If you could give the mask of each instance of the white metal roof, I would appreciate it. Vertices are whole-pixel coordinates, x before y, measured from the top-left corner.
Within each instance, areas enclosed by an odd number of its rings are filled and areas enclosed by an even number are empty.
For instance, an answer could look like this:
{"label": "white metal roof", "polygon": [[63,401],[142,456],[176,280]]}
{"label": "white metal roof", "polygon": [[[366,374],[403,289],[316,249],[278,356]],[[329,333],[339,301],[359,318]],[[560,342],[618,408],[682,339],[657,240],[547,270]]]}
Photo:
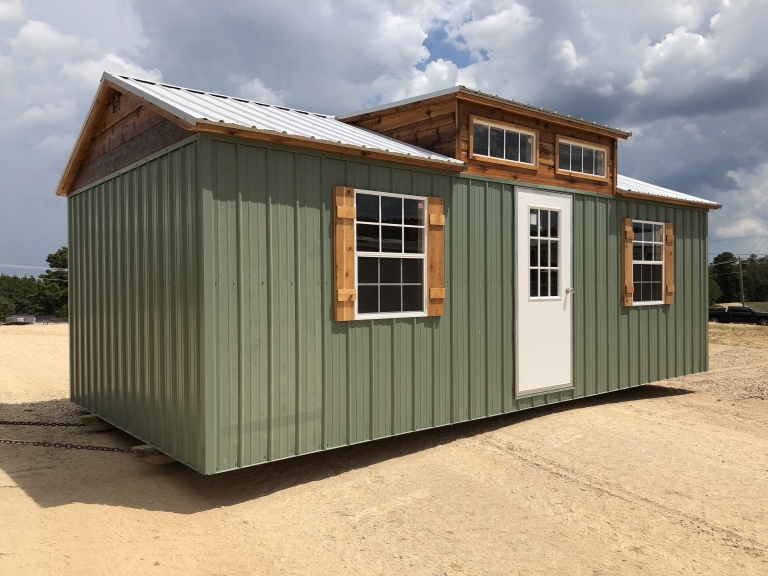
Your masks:
{"label": "white metal roof", "polygon": [[435,161],[453,165],[464,165],[462,161],[431,152],[365,129],[339,121],[333,116],[304,111],[217,94],[156,82],[105,73],[102,78],[138,95],[166,111],[194,125],[200,120],[227,123],[276,134],[300,137],[409,157]]}
{"label": "white metal roof", "polygon": [[618,174],[617,179],[617,189],[658,198],[678,200],[702,205],[711,208],[719,208],[722,206],[715,202],[693,196],[661,187],[645,182],[624,176]]}

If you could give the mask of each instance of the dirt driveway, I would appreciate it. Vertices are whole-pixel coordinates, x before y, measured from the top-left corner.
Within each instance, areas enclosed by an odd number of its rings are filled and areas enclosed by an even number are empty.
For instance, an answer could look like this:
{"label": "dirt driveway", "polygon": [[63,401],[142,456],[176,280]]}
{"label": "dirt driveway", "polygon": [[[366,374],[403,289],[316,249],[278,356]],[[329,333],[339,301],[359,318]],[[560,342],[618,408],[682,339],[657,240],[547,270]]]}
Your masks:
{"label": "dirt driveway", "polygon": [[[212,477],[203,477],[179,464],[153,466],[133,455],[0,444],[0,574],[422,574],[426,575],[491,574],[603,575],[616,574],[768,574],[768,330],[749,326],[712,326],[711,372],[601,397],[329,452]],[[76,421],[77,411],[67,401],[67,327],[0,327],[0,420]],[[0,425],[0,438],[65,441],[106,446],[131,446],[137,442],[120,432],[92,432],[74,427],[28,427]]]}

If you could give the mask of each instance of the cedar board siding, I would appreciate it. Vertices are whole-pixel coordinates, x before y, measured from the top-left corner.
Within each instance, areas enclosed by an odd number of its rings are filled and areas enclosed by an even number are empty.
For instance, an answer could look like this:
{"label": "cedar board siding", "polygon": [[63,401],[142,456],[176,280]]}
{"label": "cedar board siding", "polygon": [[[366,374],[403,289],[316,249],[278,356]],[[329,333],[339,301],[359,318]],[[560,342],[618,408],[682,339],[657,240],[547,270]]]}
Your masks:
{"label": "cedar board siding", "polygon": [[[188,145],[69,198],[72,263],[72,397],[78,404],[207,474],[384,437],[602,393],[707,369],[706,278],[706,211],[574,193],[574,388],[519,400],[514,398],[514,188],[512,184],[220,137],[202,137]],[[445,199],[445,315],[441,317],[333,322],[333,186],[337,185]],[[672,306],[626,308],[620,307],[620,229],[623,217],[675,222],[676,299]]]}

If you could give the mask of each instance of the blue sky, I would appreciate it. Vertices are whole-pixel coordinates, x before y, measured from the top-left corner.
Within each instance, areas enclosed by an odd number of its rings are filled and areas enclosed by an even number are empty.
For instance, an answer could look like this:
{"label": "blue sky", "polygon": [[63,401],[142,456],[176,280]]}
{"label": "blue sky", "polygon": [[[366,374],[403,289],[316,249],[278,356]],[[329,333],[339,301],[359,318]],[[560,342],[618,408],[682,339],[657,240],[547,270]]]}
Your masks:
{"label": "blue sky", "polygon": [[46,255],[66,243],[66,201],[54,196],[55,187],[104,70],[328,113],[338,114],[459,84],[632,131],[634,136],[619,146],[619,171],[625,175],[718,201],[725,207],[710,214],[710,251],[768,252],[760,237],[768,226],[768,45],[764,38],[768,4],[763,1],[638,2],[465,0],[418,2],[411,0],[278,2],[167,0],[162,2],[115,0],[106,3],[87,0],[21,2],[17,0],[0,1],[0,264],[45,265]]}

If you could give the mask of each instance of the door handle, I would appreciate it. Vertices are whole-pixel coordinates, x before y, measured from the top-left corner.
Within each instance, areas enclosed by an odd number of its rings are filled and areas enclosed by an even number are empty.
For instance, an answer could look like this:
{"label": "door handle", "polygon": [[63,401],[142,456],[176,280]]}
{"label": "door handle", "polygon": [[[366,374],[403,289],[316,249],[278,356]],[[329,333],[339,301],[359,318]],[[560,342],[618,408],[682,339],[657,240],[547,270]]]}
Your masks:
{"label": "door handle", "polygon": [[575,292],[575,290],[576,289],[568,287],[570,288],[566,288],[565,293],[566,291],[566,295],[571,294]]}

